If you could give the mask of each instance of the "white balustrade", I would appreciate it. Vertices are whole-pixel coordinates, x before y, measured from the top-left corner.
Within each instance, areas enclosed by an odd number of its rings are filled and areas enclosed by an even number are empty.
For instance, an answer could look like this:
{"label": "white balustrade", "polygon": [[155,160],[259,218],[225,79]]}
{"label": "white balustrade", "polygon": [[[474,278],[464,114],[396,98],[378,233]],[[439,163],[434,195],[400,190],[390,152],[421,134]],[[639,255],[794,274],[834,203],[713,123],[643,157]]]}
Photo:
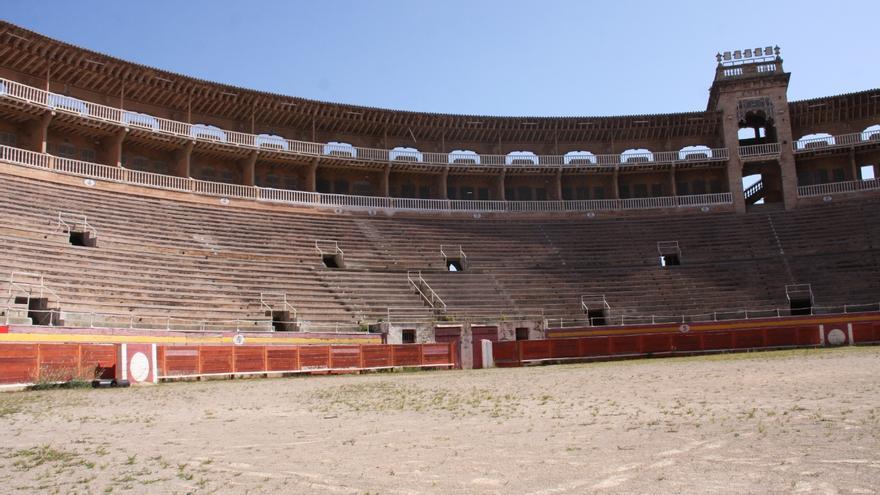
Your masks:
{"label": "white balustrade", "polygon": [[[381,208],[435,211],[498,212],[551,212],[570,211],[583,212],[628,209],[648,209],[681,206],[725,205],[732,204],[732,195],[728,193],[616,200],[538,201],[458,200],[403,198],[330,194],[265,188],[199,180],[139,171],[58,157],[7,146],[0,146],[0,161],[22,166],[52,169],[62,173],[160,189],[193,193],[210,196],[247,199],[314,206],[332,206],[362,208]],[[876,181],[862,181],[866,184],[871,182],[876,185]],[[856,186],[846,186],[852,189]]]}
{"label": "white balustrade", "polygon": [[738,151],[741,158],[746,158],[754,157],[777,156],[780,154],[780,147],[779,143],[766,143],[768,144],[763,144],[744,146],[740,146]]}
{"label": "white balustrade", "polygon": [[637,167],[649,164],[665,164],[698,159],[706,161],[725,161],[729,155],[725,148],[713,149],[702,158],[696,156],[682,157],[678,151],[668,151],[628,155],[623,157],[619,154],[594,155],[582,160],[575,156],[567,163],[564,155],[530,155],[514,160],[506,155],[482,155],[463,153],[456,154],[408,151],[398,151],[289,140],[276,136],[263,136],[218,129],[201,124],[190,124],[84,101],[68,96],[55,94],[9,80],[0,78],[0,98],[10,98],[82,117],[196,141],[266,150],[284,154],[313,156],[325,156],[343,160],[399,163],[408,166],[449,166],[526,168],[530,167],[557,168],[565,166]]}
{"label": "white balustrade", "polygon": [[880,179],[869,179],[871,180],[851,181],[802,186],[798,187],[798,197],[804,197],[823,196],[832,194],[845,193],[850,193],[862,191],[876,190],[880,189]]}

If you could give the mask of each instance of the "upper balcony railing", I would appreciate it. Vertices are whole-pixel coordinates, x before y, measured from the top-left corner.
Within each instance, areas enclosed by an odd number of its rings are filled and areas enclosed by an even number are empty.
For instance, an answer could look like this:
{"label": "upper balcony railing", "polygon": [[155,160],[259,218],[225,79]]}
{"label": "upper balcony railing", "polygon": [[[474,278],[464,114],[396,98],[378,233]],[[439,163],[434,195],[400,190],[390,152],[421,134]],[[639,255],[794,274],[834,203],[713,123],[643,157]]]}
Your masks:
{"label": "upper balcony railing", "polygon": [[860,180],[818,184],[798,187],[798,197],[810,197],[823,196],[841,193],[851,193],[865,191],[880,190],[880,179],[868,179],[864,180]]}
{"label": "upper balcony railing", "polygon": [[778,72],[782,73],[781,62],[771,60],[771,61],[760,63],[754,63],[747,65],[732,66],[719,68],[719,75],[723,78],[734,78],[758,75],[764,75]]}
{"label": "upper balcony railing", "polygon": [[769,143],[763,144],[745,146],[741,146],[737,149],[741,158],[746,160],[753,159],[762,159],[776,157],[780,155],[781,148],[779,143]]}
{"label": "upper balcony railing", "polygon": [[876,130],[868,131],[839,135],[828,135],[821,137],[807,139],[803,139],[793,142],[793,149],[794,153],[804,153],[827,149],[846,148],[867,144],[880,145],[880,131]]}
{"label": "upper balcony railing", "polygon": [[355,147],[340,143],[319,143],[291,140],[278,136],[266,134],[256,135],[220,129],[209,125],[184,123],[127,110],[111,107],[45,91],[9,80],[0,78],[0,98],[8,98],[51,109],[55,111],[164,135],[169,135],[189,140],[314,158],[319,157],[365,162],[397,163],[409,166],[442,167],[499,167],[513,169],[536,168],[571,168],[594,167],[600,168],[645,167],[661,164],[726,161],[729,157],[727,148],[650,152],[627,152],[620,154],[520,155],[484,155],[473,153],[440,153]]}
{"label": "upper balcony railing", "polygon": [[375,209],[380,208],[400,210],[477,212],[520,212],[533,213],[556,212],[583,212],[708,206],[732,204],[732,194],[726,193],[622,199],[561,201],[501,201],[426,199],[347,195],[285,190],[214,182],[156,174],[68,159],[6,146],[0,146],[0,161],[28,167],[48,170],[86,178],[181,192],[187,192],[207,196],[320,207],[337,207],[363,209]]}

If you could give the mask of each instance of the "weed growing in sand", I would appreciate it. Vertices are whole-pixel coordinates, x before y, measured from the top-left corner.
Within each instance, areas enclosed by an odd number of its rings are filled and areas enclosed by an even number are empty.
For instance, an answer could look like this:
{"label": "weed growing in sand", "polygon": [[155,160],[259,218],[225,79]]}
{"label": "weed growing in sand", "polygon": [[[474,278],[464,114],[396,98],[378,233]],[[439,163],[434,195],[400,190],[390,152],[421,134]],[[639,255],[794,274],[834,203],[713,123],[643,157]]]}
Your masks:
{"label": "weed growing in sand", "polygon": [[94,467],[94,463],[89,462],[78,453],[57,449],[47,444],[26,449],[21,449],[14,452],[7,457],[14,459],[13,466],[21,471],[27,471],[46,464],[55,464],[63,468],[79,466],[84,466],[89,468]]}

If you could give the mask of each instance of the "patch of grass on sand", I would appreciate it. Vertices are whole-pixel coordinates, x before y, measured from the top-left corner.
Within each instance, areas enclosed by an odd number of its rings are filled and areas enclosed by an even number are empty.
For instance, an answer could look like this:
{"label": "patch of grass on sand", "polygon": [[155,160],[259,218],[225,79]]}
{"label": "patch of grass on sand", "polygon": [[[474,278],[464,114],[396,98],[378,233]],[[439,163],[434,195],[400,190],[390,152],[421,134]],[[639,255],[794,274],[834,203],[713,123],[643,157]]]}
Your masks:
{"label": "patch of grass on sand", "polygon": [[45,464],[54,464],[59,465],[64,468],[78,466],[82,465],[87,466],[87,460],[83,458],[79,453],[57,449],[47,444],[25,449],[21,449],[14,452],[7,457],[15,460],[12,465],[19,470],[23,471],[27,471]]}

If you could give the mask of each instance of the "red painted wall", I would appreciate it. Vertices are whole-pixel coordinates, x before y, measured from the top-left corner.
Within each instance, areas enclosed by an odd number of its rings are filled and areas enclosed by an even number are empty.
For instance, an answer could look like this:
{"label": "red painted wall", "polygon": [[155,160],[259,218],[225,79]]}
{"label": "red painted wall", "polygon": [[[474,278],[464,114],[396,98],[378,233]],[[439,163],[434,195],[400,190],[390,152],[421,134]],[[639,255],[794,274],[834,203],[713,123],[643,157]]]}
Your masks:
{"label": "red painted wall", "polygon": [[684,331],[676,327],[663,326],[630,328],[626,327],[602,328],[564,329],[566,333],[586,333],[585,337],[554,338],[536,341],[516,341],[496,342],[493,347],[494,360],[498,366],[517,366],[530,362],[562,360],[681,354],[730,350],[818,346],[822,344],[820,326],[826,336],[831,329],[848,330],[848,325],[852,324],[852,343],[847,335],[846,344],[880,343],[880,314],[854,314],[850,315],[794,317],[784,319],[741,321],[718,324],[692,325]]}

